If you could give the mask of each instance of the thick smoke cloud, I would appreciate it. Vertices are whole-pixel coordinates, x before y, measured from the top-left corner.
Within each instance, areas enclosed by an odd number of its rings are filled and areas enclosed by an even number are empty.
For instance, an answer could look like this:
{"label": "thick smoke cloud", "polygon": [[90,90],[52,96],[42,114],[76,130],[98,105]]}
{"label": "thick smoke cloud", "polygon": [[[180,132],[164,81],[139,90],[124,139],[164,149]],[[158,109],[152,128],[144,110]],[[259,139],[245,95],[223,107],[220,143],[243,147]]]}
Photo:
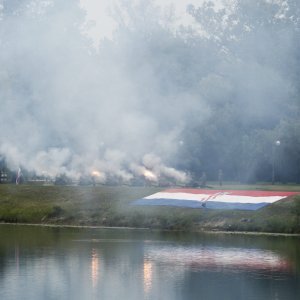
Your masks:
{"label": "thick smoke cloud", "polygon": [[257,0],[259,11],[248,1],[224,1],[224,5],[216,9],[210,1],[199,7],[189,6],[187,11],[198,26],[174,28],[174,20],[149,1],[119,1],[112,14],[117,22],[117,29],[111,40],[102,40],[98,48],[93,47],[93,42],[83,33],[87,31],[85,13],[76,0],[61,1],[55,0],[40,1],[28,0],[19,1],[2,1],[0,17],[0,99],[1,103],[0,120],[0,154],[4,156],[10,168],[15,169],[21,166],[38,174],[53,177],[61,173],[74,178],[93,174],[101,183],[114,176],[123,182],[128,182],[136,176],[143,176],[154,182],[162,178],[187,183],[189,171],[200,174],[204,169],[215,173],[220,167],[233,174],[242,168],[243,141],[253,138],[257,129],[274,130],[282,118],[290,113],[286,100],[295,98],[297,90],[294,77],[295,54],[294,25],[286,7],[287,1],[269,1]]}
{"label": "thick smoke cloud", "polygon": [[[180,119],[184,112],[181,108],[167,107],[172,99],[157,92],[156,72],[149,63],[144,63],[142,67],[129,65],[132,53],[128,46],[123,44],[116,51],[116,46],[103,42],[105,49],[100,49],[97,54],[90,41],[81,34],[84,21],[84,12],[79,7],[77,1],[18,1],[5,3],[2,8],[1,33],[1,67],[0,82],[1,86],[0,151],[6,158],[9,167],[16,169],[20,165],[39,174],[52,177],[62,173],[75,178],[89,174],[96,170],[103,174],[99,177],[103,181],[109,176],[115,176],[124,181],[129,181],[135,173],[131,168],[132,163],[144,168],[143,160],[150,156],[157,158],[150,168],[168,177],[172,176],[181,181],[186,181],[186,176],[182,173],[165,166],[162,160],[172,156],[177,146],[177,139],[182,127]],[[129,46],[144,47],[137,44]],[[148,90],[145,95],[145,85]]]}

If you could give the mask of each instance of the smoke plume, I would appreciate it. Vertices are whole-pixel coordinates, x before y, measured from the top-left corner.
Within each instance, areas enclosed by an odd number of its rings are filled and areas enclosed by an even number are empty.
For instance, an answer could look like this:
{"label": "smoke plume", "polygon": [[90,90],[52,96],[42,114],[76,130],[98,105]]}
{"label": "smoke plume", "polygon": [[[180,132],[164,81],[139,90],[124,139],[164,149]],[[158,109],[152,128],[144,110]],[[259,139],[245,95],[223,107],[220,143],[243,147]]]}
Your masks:
{"label": "smoke plume", "polygon": [[[56,0],[25,0],[21,1],[2,1],[0,8],[0,155],[4,156],[9,167],[16,170],[21,167],[40,175],[54,177],[62,173],[76,179],[90,174],[102,183],[112,176],[121,182],[129,182],[136,176],[142,176],[155,183],[162,178],[177,182],[186,182],[190,179],[185,170],[201,173],[205,169],[214,171],[222,167],[232,172],[237,169],[242,137],[257,129],[274,129],[289,109],[283,100],[293,98],[296,92],[293,74],[287,69],[294,66],[295,50],[292,24],[286,25],[291,18],[281,2],[255,0],[268,10],[255,11],[249,1],[235,1],[235,6],[226,5],[215,7],[212,2],[207,2],[199,7],[189,5],[186,14],[197,26],[181,26],[171,12],[160,7],[152,1],[119,1],[111,9],[111,14],[115,19],[115,32],[110,39],[102,39],[97,47],[86,33],[92,24],[87,22],[85,11],[77,0],[60,1]],[[274,28],[265,19],[274,20]]]}

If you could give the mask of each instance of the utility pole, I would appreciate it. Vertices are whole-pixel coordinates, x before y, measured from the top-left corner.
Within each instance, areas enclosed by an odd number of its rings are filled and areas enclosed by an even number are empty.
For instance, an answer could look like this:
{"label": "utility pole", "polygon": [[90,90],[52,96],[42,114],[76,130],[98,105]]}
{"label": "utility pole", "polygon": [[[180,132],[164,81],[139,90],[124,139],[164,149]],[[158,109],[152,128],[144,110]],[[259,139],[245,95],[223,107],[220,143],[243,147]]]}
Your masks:
{"label": "utility pole", "polygon": [[280,145],[281,144],[280,140],[277,140],[274,144],[272,148],[272,185],[276,184],[275,183],[276,176],[275,171],[276,154],[276,147],[277,149]]}

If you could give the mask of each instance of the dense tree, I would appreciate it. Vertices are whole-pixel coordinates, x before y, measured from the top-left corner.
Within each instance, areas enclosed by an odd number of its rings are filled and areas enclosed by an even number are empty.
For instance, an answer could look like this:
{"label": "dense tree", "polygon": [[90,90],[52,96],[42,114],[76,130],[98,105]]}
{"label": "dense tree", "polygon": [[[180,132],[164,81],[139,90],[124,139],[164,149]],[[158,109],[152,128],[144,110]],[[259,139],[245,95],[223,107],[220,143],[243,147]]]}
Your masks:
{"label": "dense tree", "polygon": [[[295,120],[299,107],[296,99],[299,99],[299,84],[296,79],[299,72],[299,60],[295,51],[299,44],[299,6],[293,1],[278,2],[258,0],[256,1],[236,1],[235,6],[217,10],[212,2],[207,2],[198,8],[190,6],[188,11],[200,25],[204,34],[198,37],[201,42],[204,38],[210,40],[215,50],[219,49],[217,59],[212,72],[207,74],[205,78],[199,78],[203,83],[200,90],[211,109],[211,114],[203,126],[195,128],[188,127],[186,136],[197,143],[198,153],[185,152],[181,155],[186,156],[196,155],[202,163],[202,168],[207,169],[216,176],[218,168],[224,168],[227,178],[245,180],[270,180],[273,157],[273,146],[276,140],[280,139],[283,143],[280,149],[280,165],[281,179],[285,178],[290,180],[295,179],[296,170],[299,165],[296,153],[287,152],[288,143],[296,146],[288,136],[292,134],[284,133],[281,124],[283,120],[289,120],[290,126],[296,126]],[[195,45],[195,38],[192,34],[190,44]],[[291,12],[292,5],[298,8]],[[297,140],[294,135],[293,140]]]}

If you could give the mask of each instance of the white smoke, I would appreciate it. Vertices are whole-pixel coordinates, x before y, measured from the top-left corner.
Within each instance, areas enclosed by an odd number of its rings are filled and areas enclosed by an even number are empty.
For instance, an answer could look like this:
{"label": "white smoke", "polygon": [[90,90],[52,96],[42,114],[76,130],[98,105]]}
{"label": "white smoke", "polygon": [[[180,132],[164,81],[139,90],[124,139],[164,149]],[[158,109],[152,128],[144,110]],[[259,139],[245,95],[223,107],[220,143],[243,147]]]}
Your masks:
{"label": "white smoke", "polygon": [[[77,1],[70,0],[65,4],[55,0],[49,1],[24,1],[15,5],[6,3],[4,9],[4,17],[1,23],[0,40],[6,43],[1,43],[0,60],[2,68],[0,75],[0,96],[1,102],[0,125],[0,153],[4,155],[9,168],[17,169],[20,165],[36,174],[51,177],[63,174],[78,180],[82,176],[88,176],[95,172],[99,172],[98,180],[104,182],[110,177],[114,177],[123,182],[129,182],[138,173],[129,169],[130,164],[139,162],[150,149],[163,157],[176,152],[177,138],[181,131],[182,125],[174,125],[174,121],[181,115],[181,110],[175,110],[167,118],[159,103],[163,101],[167,106],[171,99],[159,94],[155,87],[156,81],[151,65],[145,64],[146,69],[140,78],[133,78],[130,70],[126,65],[129,61],[127,49],[121,46],[115,54],[102,49],[98,54],[94,51],[91,41],[81,34],[85,22],[84,13],[79,7]],[[143,97],[140,88],[146,84],[151,89],[149,95]],[[165,128],[161,127],[161,119],[165,120]],[[144,106],[150,103],[148,111]],[[111,49],[117,49],[114,44]]]}
{"label": "white smoke", "polygon": [[[154,182],[164,179],[183,183],[189,180],[189,175],[174,168],[178,163],[175,156],[180,148],[189,150],[188,154],[198,156],[193,145],[201,142],[192,136],[182,144],[182,134],[186,128],[201,128],[215,107],[223,107],[224,99],[234,99],[239,114],[249,118],[265,120],[281,112],[286,98],[293,92],[289,84],[290,79],[284,76],[282,58],[291,57],[288,46],[289,36],[285,30],[278,34],[261,31],[240,43],[222,47],[200,37],[188,41],[182,36],[193,37],[194,31],[186,28],[181,37],[165,25],[170,21],[149,1],[119,1],[121,14],[131,18],[129,27],[122,26],[122,19],[116,20],[116,31],[110,40],[102,40],[97,51],[93,46],[94,41],[83,34],[87,29],[86,17],[77,0],[24,0],[20,1],[5,1],[0,10],[0,129],[0,155],[4,156],[9,167],[16,170],[20,167],[41,175],[53,177],[63,173],[77,180],[82,176],[90,176],[94,172],[99,172],[98,181],[105,182],[113,177],[122,182],[129,182],[136,176],[148,176]],[[212,21],[212,31],[222,35],[222,25]]]}
{"label": "white smoke", "polygon": [[143,162],[144,166],[152,171],[158,177],[168,178],[169,179],[173,179],[179,183],[186,183],[189,181],[189,177],[185,172],[179,171],[173,168],[165,166],[159,157],[153,154],[146,154],[143,158]]}

